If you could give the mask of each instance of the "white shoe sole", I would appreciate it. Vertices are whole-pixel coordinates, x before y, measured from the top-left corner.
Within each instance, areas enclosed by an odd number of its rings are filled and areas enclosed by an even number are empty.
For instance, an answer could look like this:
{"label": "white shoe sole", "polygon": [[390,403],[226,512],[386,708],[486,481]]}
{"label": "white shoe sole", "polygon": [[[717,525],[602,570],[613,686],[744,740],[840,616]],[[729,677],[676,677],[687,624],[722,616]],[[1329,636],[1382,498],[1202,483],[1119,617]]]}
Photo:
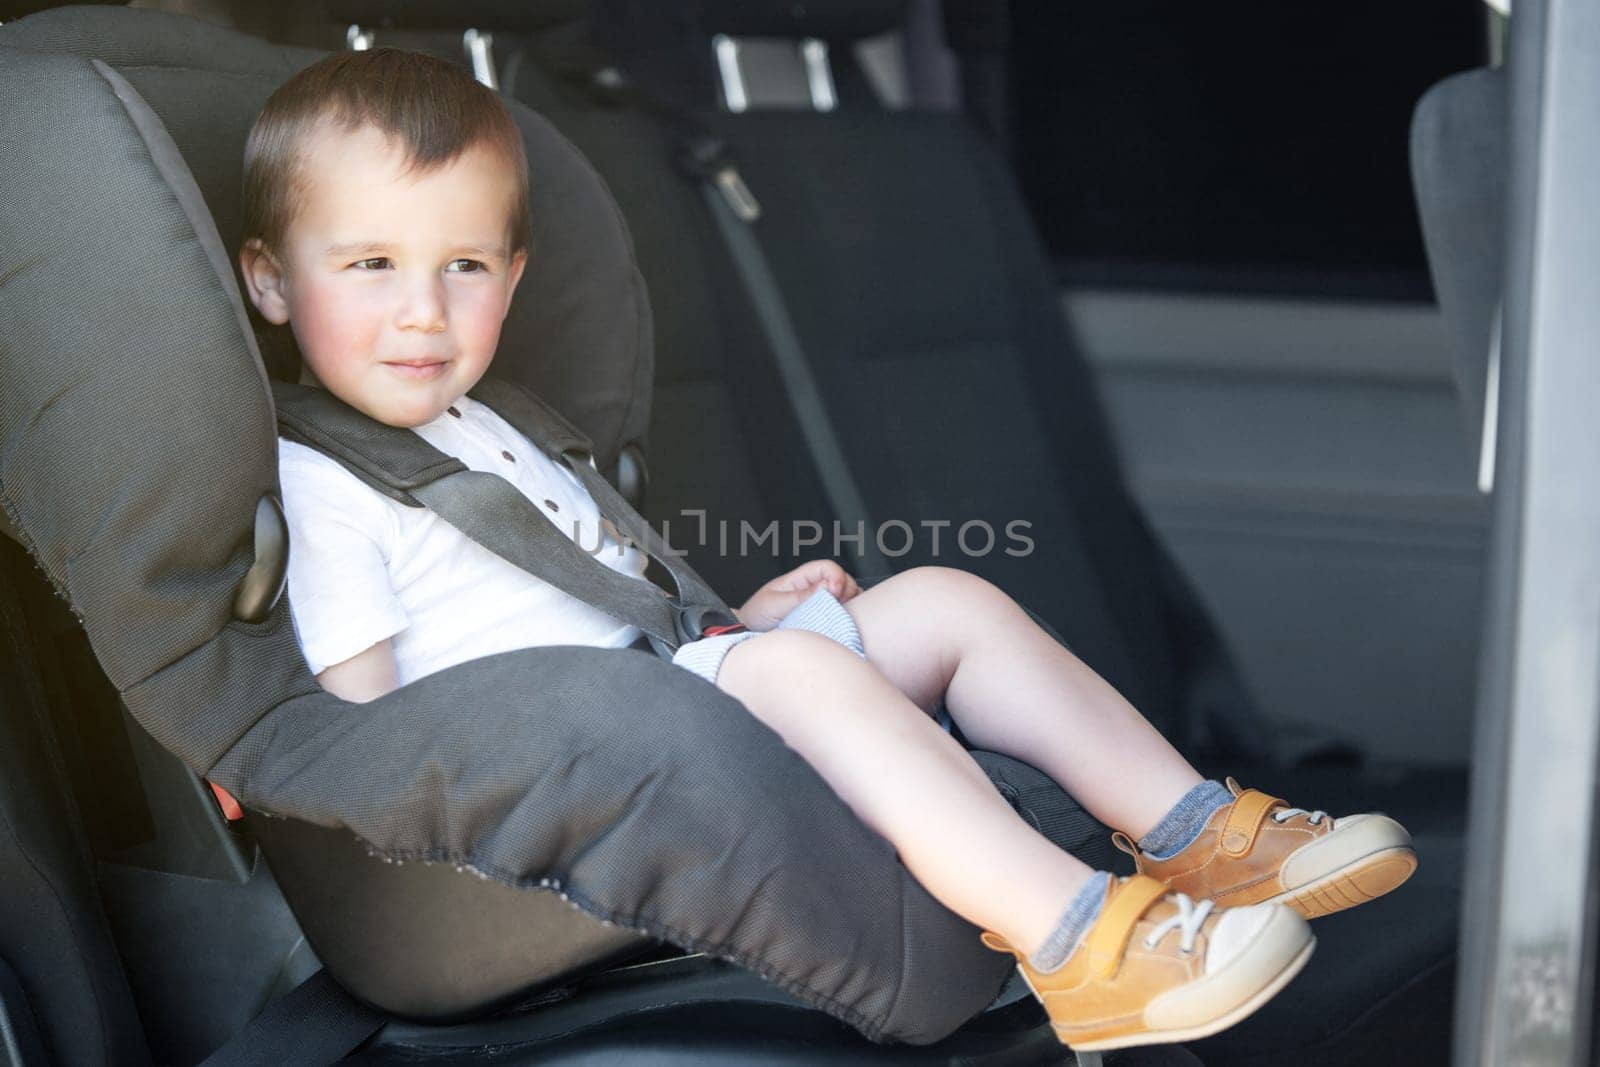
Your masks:
{"label": "white shoe sole", "polygon": [[[1256,959],[1252,962],[1249,951],[1219,972],[1162,994],[1144,1009],[1182,1014],[1208,1011],[1205,1004],[1220,1002],[1233,1005],[1220,1013],[1183,1026],[1153,1026],[1131,1033],[1095,1039],[1071,1041],[1056,1031],[1058,1038],[1075,1051],[1100,1051],[1155,1044],[1183,1042],[1213,1035],[1247,1018],[1277,994],[1301,971],[1315,950],[1316,940],[1302,919],[1285,908],[1263,932],[1256,946]],[[1260,979],[1250,975],[1277,954],[1279,959],[1276,972],[1251,993],[1237,1000],[1237,986]]]}
{"label": "white shoe sole", "polygon": [[1359,859],[1308,884],[1270,898],[1267,902],[1280,903],[1292,908],[1308,919],[1320,917],[1368,902],[1393,890],[1408,880],[1418,865],[1415,854],[1410,846],[1395,846],[1386,848]]}

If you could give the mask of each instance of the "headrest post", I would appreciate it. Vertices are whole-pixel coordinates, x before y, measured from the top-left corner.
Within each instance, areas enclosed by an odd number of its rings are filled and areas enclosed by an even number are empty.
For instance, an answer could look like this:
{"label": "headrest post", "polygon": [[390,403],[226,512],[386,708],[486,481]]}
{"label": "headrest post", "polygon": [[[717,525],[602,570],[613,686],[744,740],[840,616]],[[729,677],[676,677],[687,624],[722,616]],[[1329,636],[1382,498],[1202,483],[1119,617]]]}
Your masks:
{"label": "headrest post", "polygon": [[359,24],[351,24],[347,29],[346,36],[347,48],[352,51],[362,51],[371,49],[375,41],[375,35],[373,31],[363,29]]}
{"label": "headrest post", "polygon": [[800,53],[805,67],[812,106],[819,112],[830,112],[836,107],[837,99],[829,59],[827,43],[817,38],[804,38],[800,44]]}
{"label": "headrest post", "polygon": [[723,104],[729,112],[743,113],[748,107],[748,99],[739,62],[739,45],[735,39],[725,34],[718,34],[712,38],[713,51],[720,77],[723,95]]}
{"label": "headrest post", "polygon": [[[713,53],[720,79],[722,107],[729,112],[742,113],[751,109],[753,99],[772,98],[771,83],[773,72],[769,64],[779,65],[788,81],[786,99],[779,106],[792,107],[802,102],[794,90],[796,77],[803,74],[806,95],[803,99],[816,113],[832,112],[838,105],[836,86],[831,67],[828,42],[812,35],[796,39],[743,39],[727,34],[717,34],[712,37]],[[794,58],[799,60],[798,70],[793,64]]]}
{"label": "headrest post", "polygon": [[463,44],[471,64],[475,79],[489,88],[498,91],[499,87],[492,50],[492,34],[469,27],[463,34]]}

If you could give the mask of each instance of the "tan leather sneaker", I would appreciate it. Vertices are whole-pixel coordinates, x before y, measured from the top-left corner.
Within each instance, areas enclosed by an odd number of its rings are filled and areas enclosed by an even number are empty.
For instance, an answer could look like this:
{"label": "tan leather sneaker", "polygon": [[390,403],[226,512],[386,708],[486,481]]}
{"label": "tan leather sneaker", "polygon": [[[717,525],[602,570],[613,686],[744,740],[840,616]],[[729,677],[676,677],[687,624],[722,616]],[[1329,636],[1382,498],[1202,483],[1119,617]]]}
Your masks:
{"label": "tan leather sneaker", "polygon": [[1100,914],[1062,967],[1044,974],[1034,969],[1021,951],[987,930],[980,936],[986,947],[1014,955],[1024,979],[1045,1008],[1058,1039],[1078,1051],[1089,1051],[1196,1039],[1213,1034],[1247,1017],[1285,986],[1308,961],[1316,941],[1302,917],[1278,904],[1220,910],[1209,901],[1197,903],[1150,878],[1135,875],[1111,883]]}
{"label": "tan leather sneaker", "polygon": [[1124,833],[1112,834],[1117,847],[1133,856],[1139,873],[1159,880],[1171,890],[1229,907],[1269,902],[1286,904],[1310,919],[1365,903],[1394,889],[1411,877],[1417,863],[1408,832],[1397,821],[1380,814],[1362,814],[1332,818],[1322,811],[1307,812],[1254,789],[1243,789],[1230,777],[1226,783],[1235,800],[1216,811],[1197,839],[1171,859],[1154,859],[1142,853]]}

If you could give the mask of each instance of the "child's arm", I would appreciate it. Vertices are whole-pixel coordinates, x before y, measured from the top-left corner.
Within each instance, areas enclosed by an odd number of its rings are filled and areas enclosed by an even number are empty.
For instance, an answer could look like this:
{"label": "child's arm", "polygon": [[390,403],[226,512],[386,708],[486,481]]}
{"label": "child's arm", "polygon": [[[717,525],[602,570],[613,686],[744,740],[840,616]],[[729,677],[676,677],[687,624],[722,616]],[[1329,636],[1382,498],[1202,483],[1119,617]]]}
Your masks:
{"label": "child's arm", "polygon": [[362,703],[370,701],[398,688],[396,663],[390,639],[384,639],[352,657],[324,669],[316,678],[323,688],[347,701]]}
{"label": "child's arm", "polygon": [[391,639],[408,626],[408,619],[389,577],[388,560],[395,554],[399,530],[391,504],[333,461],[299,445],[280,441],[280,478],[290,537],[287,586],[298,641],[310,669],[324,688],[347,700],[365,703],[398,687],[398,672]]}

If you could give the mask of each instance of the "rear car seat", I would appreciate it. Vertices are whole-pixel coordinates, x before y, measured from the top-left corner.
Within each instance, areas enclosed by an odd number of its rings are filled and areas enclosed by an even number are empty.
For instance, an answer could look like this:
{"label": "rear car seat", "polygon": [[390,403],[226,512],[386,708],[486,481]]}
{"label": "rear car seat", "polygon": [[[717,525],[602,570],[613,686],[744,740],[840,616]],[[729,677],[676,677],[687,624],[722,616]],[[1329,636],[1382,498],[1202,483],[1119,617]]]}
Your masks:
{"label": "rear car seat", "polygon": [[[1043,550],[1022,561],[1000,556],[955,561],[996,581],[1050,621],[1075,648],[1186,747],[1210,741],[1218,770],[1337,811],[1376,806],[1404,818],[1417,834],[1424,868],[1405,893],[1322,923],[1325,947],[1303,979],[1260,1018],[1210,1043],[1211,1056],[1271,1062],[1289,1051],[1331,1063],[1370,1042],[1435,1058],[1447,1041],[1465,776],[1458,771],[1353,770],[1349,763],[1289,770],[1265,746],[1253,747],[1247,697],[1212,623],[1137,510],[1121,479],[1092,381],[1061,321],[1050,274],[1009,176],[989,145],[952,115],[883,110],[849,57],[855,38],[896,26],[903,4],[856,4],[836,22],[827,7],[751,3],[682,5],[609,3],[596,6],[594,34],[656,100],[698,103],[696,120],[720,135],[764,213],[752,228],[776,276],[859,484],[875,516],[907,519],[1028,517]],[[553,70],[605,69],[559,39],[510,50],[502,76],[509,90],[550,114],[598,162],[635,229],[645,276],[694,306],[728,309],[728,265],[707,214],[690,210],[674,181],[677,129],[654,108],[606,107]],[[816,474],[794,434],[770,367],[765,392],[734,384],[761,379],[752,352],[773,357],[736,300],[723,327],[741,342],[714,362],[705,340],[660,336],[659,358],[691,367],[701,390],[725,389],[762,412],[738,437],[747,446],[718,464],[737,484],[810,486],[801,506],[817,506]],[[837,76],[836,109],[728,113],[703,94],[717,85],[711,38],[724,29],[770,38],[827,37]],[[651,432],[658,465],[705,463],[704,437],[732,421],[726,416],[688,426],[658,423]],[[609,127],[642,130],[636,138],[594,132]],[[931,561],[914,552],[902,565]]]}

